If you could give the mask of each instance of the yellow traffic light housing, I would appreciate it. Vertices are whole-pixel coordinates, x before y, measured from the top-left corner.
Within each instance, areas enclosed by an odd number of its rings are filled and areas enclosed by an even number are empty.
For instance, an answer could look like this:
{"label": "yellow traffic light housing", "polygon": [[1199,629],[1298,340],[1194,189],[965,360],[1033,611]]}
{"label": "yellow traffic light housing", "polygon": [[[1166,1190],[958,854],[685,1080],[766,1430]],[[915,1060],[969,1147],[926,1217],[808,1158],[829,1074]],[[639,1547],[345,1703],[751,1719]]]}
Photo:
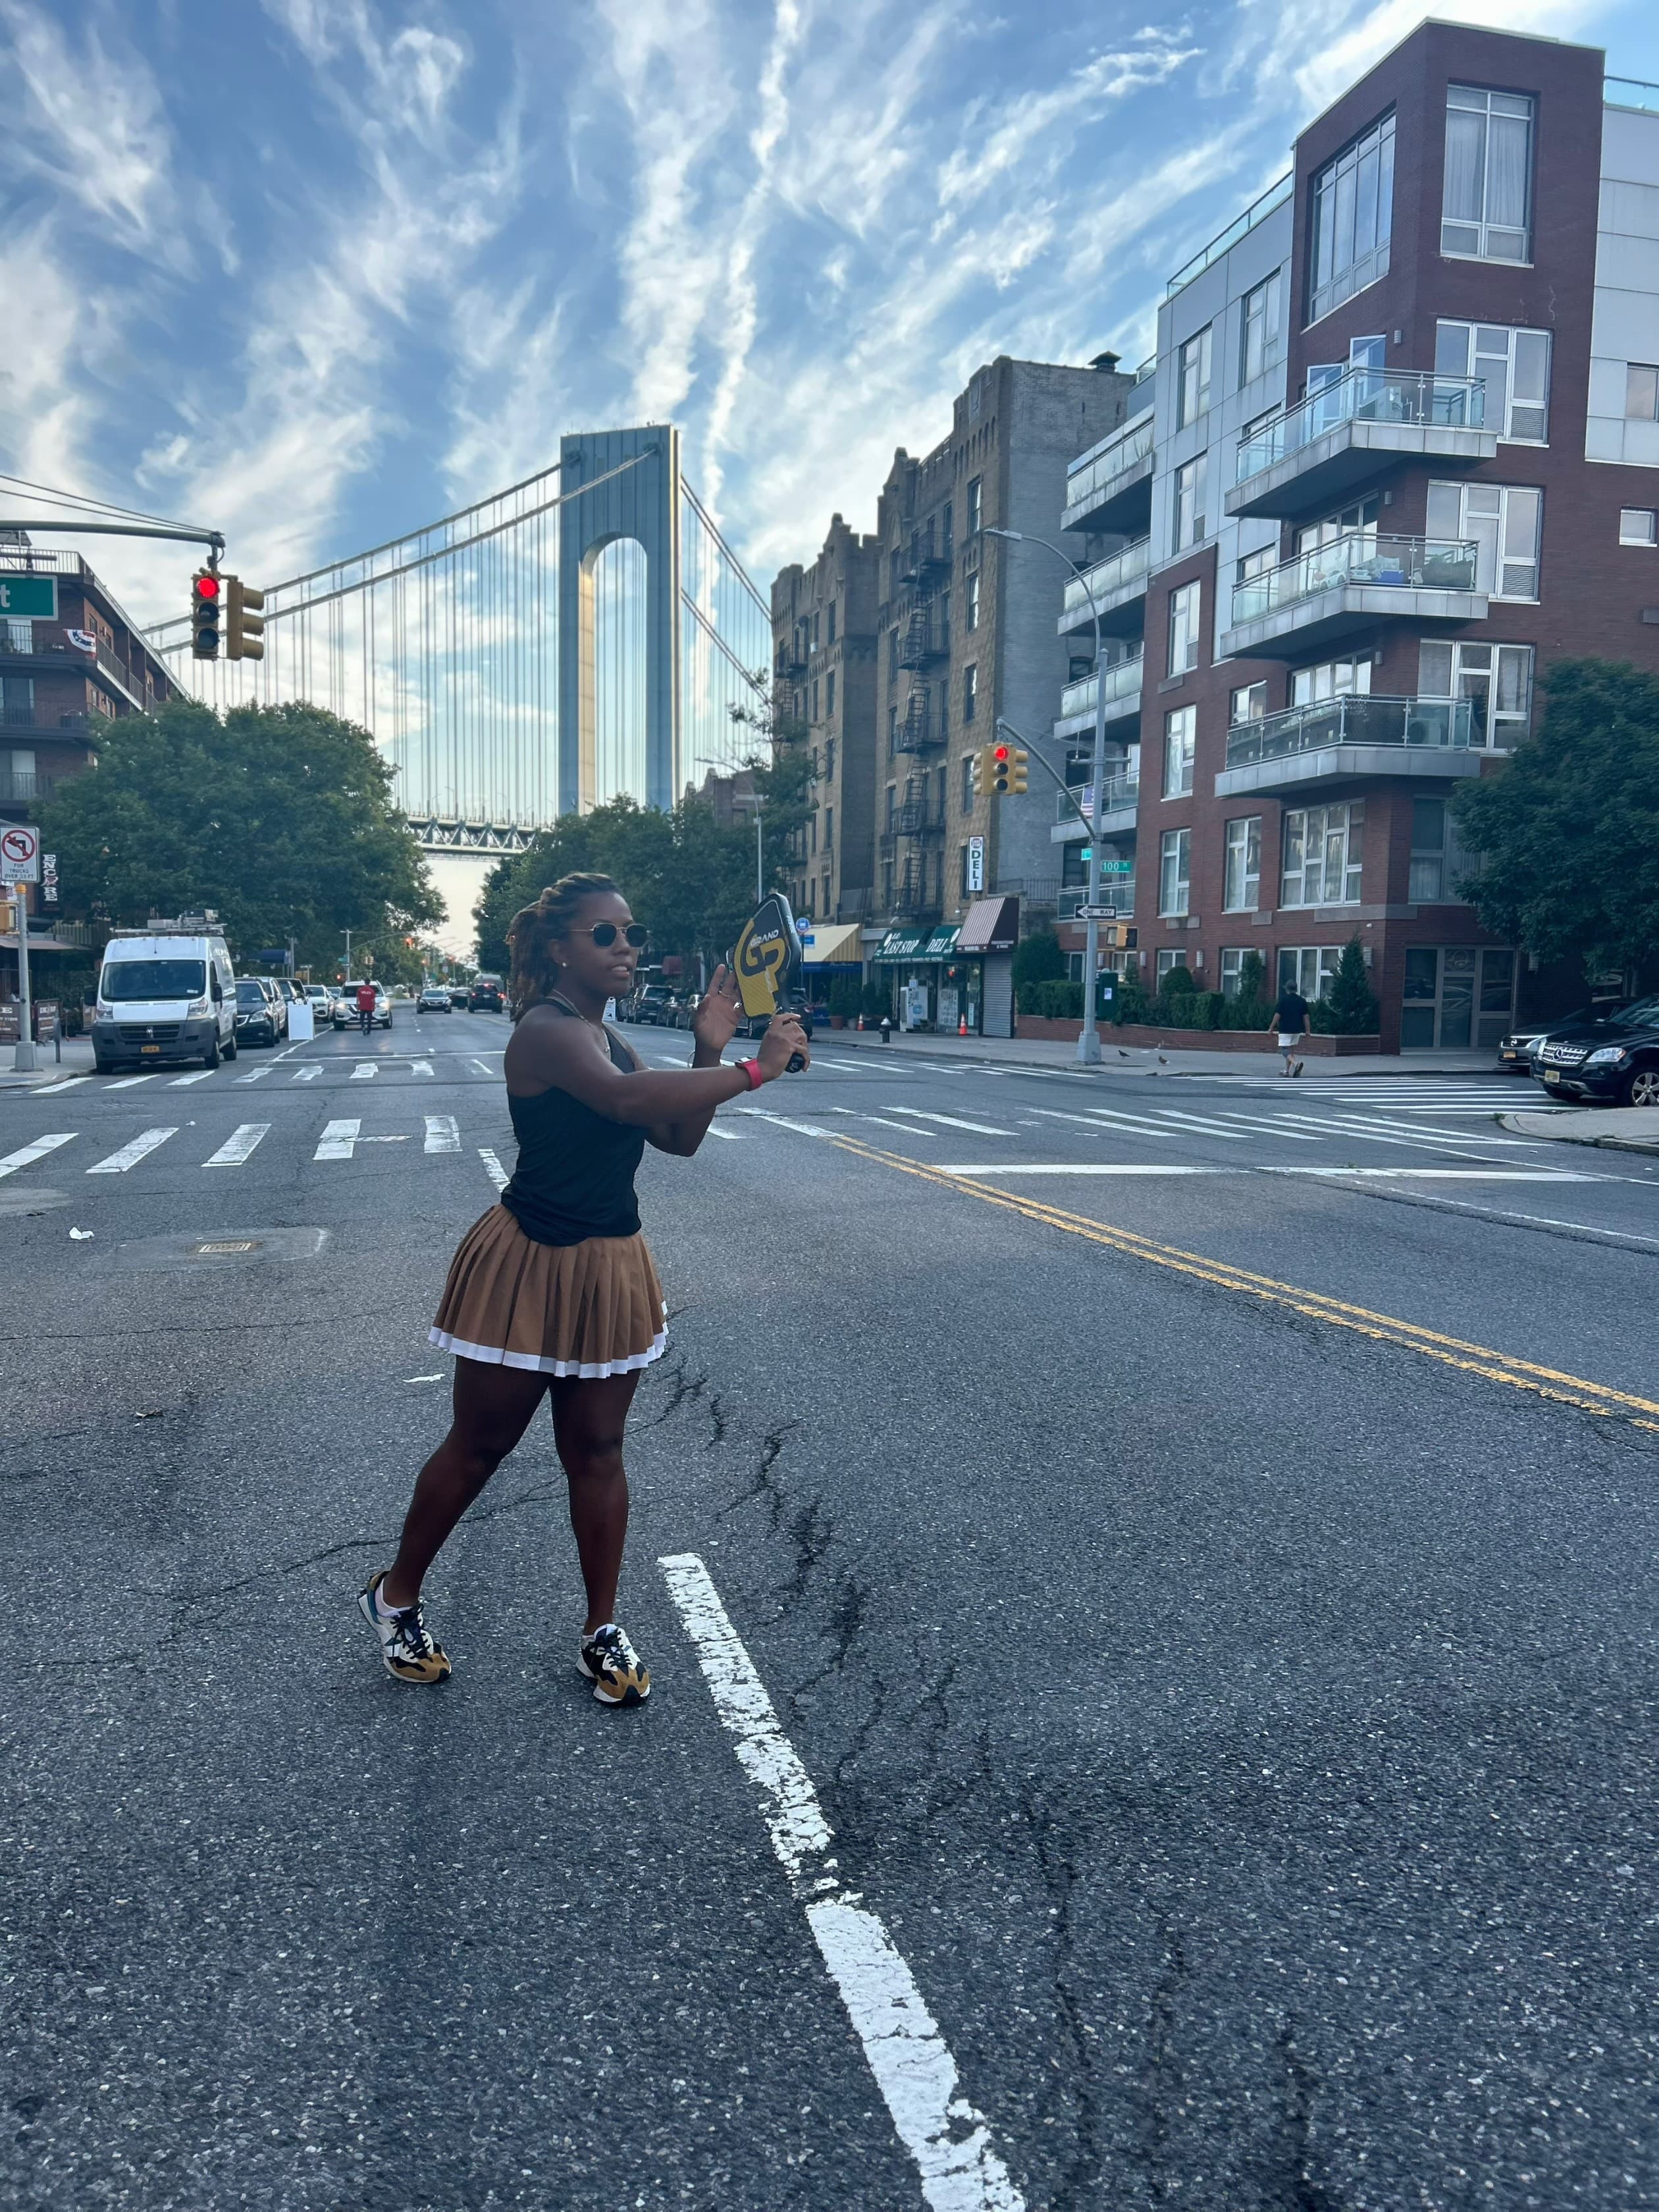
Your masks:
{"label": "yellow traffic light housing", "polygon": [[238,576],[226,578],[226,656],[232,659],[263,659],[264,621],[259,611],[263,609],[266,599],[263,592],[245,585]]}
{"label": "yellow traffic light housing", "polygon": [[192,580],[191,608],[191,640],[193,657],[198,659],[214,659],[219,657],[223,602],[222,580],[211,568],[198,569]]}
{"label": "yellow traffic light housing", "polygon": [[1028,788],[1027,773],[1029,763],[1029,753],[1024,748],[1014,747],[1010,750],[1007,766],[1008,778],[1006,788],[1012,794],[1024,793]]}

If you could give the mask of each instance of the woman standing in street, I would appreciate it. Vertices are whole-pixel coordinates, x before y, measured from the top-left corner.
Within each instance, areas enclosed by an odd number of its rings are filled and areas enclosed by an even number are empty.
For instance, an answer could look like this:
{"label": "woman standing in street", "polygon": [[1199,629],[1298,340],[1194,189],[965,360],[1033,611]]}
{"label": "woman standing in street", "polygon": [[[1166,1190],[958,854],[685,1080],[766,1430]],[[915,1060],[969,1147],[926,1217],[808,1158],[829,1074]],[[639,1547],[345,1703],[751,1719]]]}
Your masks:
{"label": "woman standing in street", "polygon": [[464,1237],[450,1269],[430,1340],[456,1356],[451,1431],[419,1473],[394,1565],[372,1576],[358,1601],[389,1671],[401,1680],[433,1684],[450,1674],[450,1661],[423,1622],[421,1583],[440,1549],[548,1395],[588,1605],[576,1662],[602,1704],[635,1705],[649,1695],[650,1674],[613,1616],[629,1504],[622,1451],[625,1422],[641,1370],[663,1354],[666,1307],[641,1225],[633,1182],[646,1144],[683,1158],[696,1154],[719,1105],[780,1076],[808,1044],[796,1017],[776,1016],[753,1060],[720,1064],[741,1015],[729,972],[720,967],[694,1018],[694,1063],[686,1072],[647,1072],[629,1045],[603,1025],[606,1000],[629,996],[646,934],[609,877],[573,873],[544,891],[511,925],[513,1032],[503,1063],[519,1162],[501,1199]]}

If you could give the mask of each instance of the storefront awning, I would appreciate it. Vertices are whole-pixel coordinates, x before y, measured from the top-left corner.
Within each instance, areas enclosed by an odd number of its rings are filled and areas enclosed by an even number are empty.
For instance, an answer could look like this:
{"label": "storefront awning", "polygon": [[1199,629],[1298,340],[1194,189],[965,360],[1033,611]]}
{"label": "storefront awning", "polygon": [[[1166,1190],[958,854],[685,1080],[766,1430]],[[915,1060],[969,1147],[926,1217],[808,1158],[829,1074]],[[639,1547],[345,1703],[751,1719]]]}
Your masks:
{"label": "storefront awning", "polygon": [[963,954],[1011,950],[1018,940],[1019,902],[1017,896],[993,897],[975,901],[969,908],[960,929],[956,950]]}
{"label": "storefront awning", "polygon": [[908,930],[890,930],[878,943],[872,957],[878,963],[895,963],[920,957],[921,949],[930,933],[912,929]]}
{"label": "storefront awning", "polygon": [[927,934],[920,951],[915,957],[923,961],[942,960],[949,957],[956,949],[959,933],[956,926],[940,926]]}
{"label": "storefront awning", "polygon": [[861,925],[856,921],[843,925],[828,923],[801,929],[804,964],[862,963]]}

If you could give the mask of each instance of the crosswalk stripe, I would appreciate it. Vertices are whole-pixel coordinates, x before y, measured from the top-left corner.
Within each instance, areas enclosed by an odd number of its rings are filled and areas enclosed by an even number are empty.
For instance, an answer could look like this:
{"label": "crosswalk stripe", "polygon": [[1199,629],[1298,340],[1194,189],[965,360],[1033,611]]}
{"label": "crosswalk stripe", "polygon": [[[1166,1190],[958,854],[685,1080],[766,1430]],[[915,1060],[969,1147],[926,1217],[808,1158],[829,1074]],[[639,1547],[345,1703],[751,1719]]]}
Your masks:
{"label": "crosswalk stripe", "polygon": [[[1167,1138],[1173,1133],[1165,1122],[1146,1116],[1135,1116],[1107,1109],[1094,1109],[1077,1113],[1035,1108],[1031,1110],[1043,1117],[1079,1121],[1103,1133],[1118,1128],[1131,1130],[1139,1135]],[[1239,1141],[1247,1141],[1241,1133],[1218,1127],[1212,1133],[1237,1137]]]}
{"label": "crosswalk stripe", "polygon": [[943,1141],[937,1131],[916,1126],[912,1123],[894,1121],[879,1115],[862,1115],[852,1116],[914,1137],[921,1137],[933,1141]]}
{"label": "crosswalk stripe", "polygon": [[469,1066],[485,1076],[489,1076],[494,1073],[489,1066],[481,1059],[475,1057],[470,1060]]}
{"label": "crosswalk stripe", "polygon": [[708,1134],[726,1140],[735,1141],[743,1140],[744,1133],[724,1128],[719,1126],[718,1121],[710,1124]]}
{"label": "crosswalk stripe", "polygon": [[1159,1109],[1158,1119],[1163,1123],[1193,1127],[1208,1134],[1224,1136],[1232,1133],[1222,1124],[1213,1120],[1189,1115],[1173,1109]]}
{"label": "crosswalk stripe", "polygon": [[159,1071],[151,1072],[119,1079],[107,1083],[105,1086],[106,1091],[120,1091],[154,1080]]}
{"label": "crosswalk stripe", "polygon": [[410,1072],[412,1075],[434,1078],[434,1070],[431,1061],[425,1060],[415,1060],[410,1062]]}
{"label": "crosswalk stripe", "polygon": [[1496,1133],[1488,1139],[1482,1138],[1477,1131],[1437,1127],[1434,1124],[1414,1121],[1405,1124],[1388,1121],[1375,1114],[1366,1114],[1363,1110],[1337,1117],[1356,1129],[1386,1130],[1392,1133],[1409,1133],[1415,1136],[1445,1139],[1462,1143],[1489,1143],[1506,1150],[1531,1146],[1538,1141]]}
{"label": "crosswalk stripe", "polygon": [[89,1076],[81,1075],[60,1080],[34,1091],[31,1095],[36,1097],[41,1097],[58,1095],[92,1079]]}
{"label": "crosswalk stripe", "polygon": [[205,1069],[173,1079],[167,1087],[185,1087],[202,1082],[216,1071]]}
{"label": "crosswalk stripe", "polygon": [[203,1163],[204,1167],[234,1166],[245,1164],[267,1133],[271,1125],[268,1123],[240,1124],[214,1154]]}
{"label": "crosswalk stripe", "polygon": [[122,1147],[87,1170],[88,1174],[125,1173],[177,1133],[176,1127],[161,1127],[147,1130]]}
{"label": "crosswalk stripe", "polygon": [[355,1143],[361,1131],[361,1121],[355,1119],[331,1120],[327,1123],[313,1156],[314,1161],[353,1158]]}
{"label": "crosswalk stripe", "polygon": [[510,1179],[495,1150],[480,1146],[477,1152],[488,1175],[498,1191],[505,1189]]}
{"label": "crosswalk stripe", "polygon": [[47,1133],[0,1159],[0,1178],[9,1176],[70,1141],[77,1133]]}
{"label": "crosswalk stripe", "polygon": [[1508,1150],[1507,1141],[1500,1139],[1487,1139],[1483,1148],[1478,1139],[1471,1137],[1451,1140],[1419,1133],[1394,1133],[1353,1125],[1337,1116],[1297,1115],[1308,1127],[1328,1135],[1362,1139],[1366,1142],[1443,1152],[1455,1146],[1468,1157],[1473,1147],[1478,1156],[1489,1156],[1496,1150]]}
{"label": "crosswalk stripe", "polygon": [[270,1063],[252,1070],[234,1079],[237,1083],[242,1085],[250,1085],[264,1079],[273,1071]]}
{"label": "crosswalk stripe", "polygon": [[425,1127],[424,1152],[428,1154],[441,1153],[459,1153],[461,1146],[457,1121],[453,1115],[430,1115],[424,1117]]}
{"label": "crosswalk stripe", "polygon": [[735,1111],[813,1137],[828,1137],[834,1133],[819,1125],[780,1115],[756,1107],[738,1105]]}
{"label": "crosswalk stripe", "polygon": [[896,1104],[891,1109],[895,1113],[942,1124],[975,1133],[1000,1137],[1012,1137],[1014,1133],[994,1127],[944,1114]]}
{"label": "crosswalk stripe", "polygon": [[1224,1118],[1226,1122],[1238,1122],[1249,1130],[1299,1141],[1318,1143],[1325,1140],[1320,1133],[1291,1129],[1284,1126],[1289,1116],[1271,1119],[1261,1115],[1249,1115],[1240,1113],[1225,1113]]}
{"label": "crosswalk stripe", "polygon": [[377,1077],[379,1072],[377,1064],[373,1061],[360,1061],[353,1068],[351,1080],[372,1079]]}
{"label": "crosswalk stripe", "polygon": [[292,1073],[291,1080],[297,1083],[316,1080],[320,1073],[320,1066],[314,1064]]}

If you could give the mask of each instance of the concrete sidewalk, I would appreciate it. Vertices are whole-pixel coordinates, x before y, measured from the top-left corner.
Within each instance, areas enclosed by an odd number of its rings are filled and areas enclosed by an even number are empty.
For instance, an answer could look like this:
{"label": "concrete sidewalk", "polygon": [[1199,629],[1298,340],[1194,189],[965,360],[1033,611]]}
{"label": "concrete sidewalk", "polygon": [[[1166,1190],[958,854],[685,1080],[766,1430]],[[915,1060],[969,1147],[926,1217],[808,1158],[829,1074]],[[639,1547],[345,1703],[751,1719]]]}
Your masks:
{"label": "concrete sidewalk", "polygon": [[1502,1127],[1517,1134],[1601,1148],[1659,1155],[1659,1108],[1633,1108],[1607,1112],[1590,1108],[1560,1107],[1500,1113],[1495,1117]]}
{"label": "concrete sidewalk", "polygon": [[[1076,1068],[1076,1045],[1072,1042],[894,1032],[890,1044],[884,1046],[877,1031],[817,1030],[812,1049],[827,1053],[868,1050],[895,1059],[904,1054],[920,1059],[957,1058],[1046,1068]],[[1133,1048],[1116,1046],[1109,1035],[1103,1042],[1101,1074],[1279,1076],[1280,1056],[1265,1035],[1261,1053],[1239,1054],[1180,1048],[1176,1046]],[[1498,1074],[1500,1071],[1492,1052],[1449,1052],[1410,1056],[1367,1055],[1338,1059],[1309,1059],[1304,1079],[1382,1075]]]}
{"label": "concrete sidewalk", "polygon": [[55,1048],[50,1043],[35,1047],[38,1066],[33,1073],[17,1073],[12,1069],[13,1047],[0,1045],[0,1090],[33,1089],[76,1075],[90,1074],[94,1070],[94,1057],[90,1038],[81,1036],[63,1039],[61,1063],[54,1056]]}

